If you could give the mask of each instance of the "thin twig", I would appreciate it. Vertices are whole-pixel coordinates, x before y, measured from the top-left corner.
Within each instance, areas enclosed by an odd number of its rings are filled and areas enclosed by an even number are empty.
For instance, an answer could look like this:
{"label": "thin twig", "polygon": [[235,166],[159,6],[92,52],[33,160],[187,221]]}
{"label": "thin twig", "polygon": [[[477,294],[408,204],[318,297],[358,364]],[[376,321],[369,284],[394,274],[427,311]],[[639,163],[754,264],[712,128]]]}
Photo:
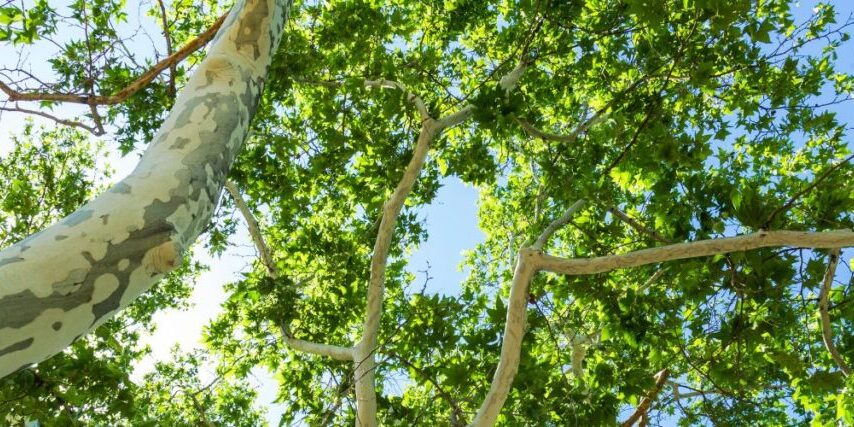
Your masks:
{"label": "thin twig", "polygon": [[669,376],[669,369],[664,369],[655,375],[656,380],[654,386],[640,402],[633,414],[625,421],[621,423],[621,427],[630,427],[640,419],[645,418],[652,403],[655,399],[666,382]]}
{"label": "thin twig", "polygon": [[0,80],[0,90],[6,94],[10,101],[48,101],[78,103],[88,105],[114,105],[120,103],[147,85],[163,71],[182,61],[191,54],[204,46],[213,38],[224,21],[227,13],[214,22],[212,26],[173,54],[160,61],[133,82],[114,94],[109,96],[93,95],[84,95],[72,93],[26,92],[17,91]]}
{"label": "thin twig", "polygon": [[607,210],[636,230],[651,237],[656,240],[665,243],[674,243],[674,241],[661,236],[658,232],[645,226],[622,211],[615,206],[611,206]]}
{"label": "thin twig", "polygon": [[0,107],[0,111],[18,112],[19,113],[35,115],[46,118],[60,124],[71,127],[81,128],[91,133],[96,136],[104,135],[102,130],[94,126],[87,125],[81,122],[70,120],[60,118],[41,111],[21,108],[16,105],[15,107]]}
{"label": "thin twig", "polygon": [[[166,45],[167,56],[171,56],[173,54],[173,50],[166,9],[165,5],[163,0],[157,0],[160,8],[163,33]],[[168,95],[173,98],[177,92],[175,83],[176,71],[176,66],[173,62],[169,68],[170,73],[169,76]]]}
{"label": "thin twig", "polygon": [[809,185],[794,195],[784,204],[770,213],[763,225],[763,229],[769,229],[770,225],[777,215],[784,212],[793,206],[794,203],[814,188],[835,171],[843,165],[847,164],[849,162],[854,158],[854,153],[831,167]]}

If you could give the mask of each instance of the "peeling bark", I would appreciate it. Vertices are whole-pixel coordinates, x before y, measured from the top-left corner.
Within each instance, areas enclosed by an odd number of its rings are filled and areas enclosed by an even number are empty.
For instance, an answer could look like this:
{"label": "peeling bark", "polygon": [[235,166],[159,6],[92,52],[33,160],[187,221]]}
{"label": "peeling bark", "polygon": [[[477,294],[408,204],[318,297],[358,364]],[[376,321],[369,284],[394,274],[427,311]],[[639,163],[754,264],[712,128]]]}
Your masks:
{"label": "peeling bark", "polygon": [[217,203],[229,169],[246,136],[260,97],[271,58],[279,43],[290,6],[291,0],[247,0],[237,4],[221,27],[208,54],[177,99],[174,107],[134,171],[127,177],[61,221],[0,252],[0,377],[52,356],[118,312],[179,264],[182,255],[206,226]]}

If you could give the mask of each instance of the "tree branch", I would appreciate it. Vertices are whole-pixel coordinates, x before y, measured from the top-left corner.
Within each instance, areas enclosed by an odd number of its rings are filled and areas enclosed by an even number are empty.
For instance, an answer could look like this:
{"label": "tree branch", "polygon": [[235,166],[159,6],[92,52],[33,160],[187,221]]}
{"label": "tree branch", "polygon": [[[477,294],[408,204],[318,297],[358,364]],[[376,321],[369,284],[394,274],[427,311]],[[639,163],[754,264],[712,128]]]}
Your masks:
{"label": "tree branch", "polygon": [[[173,50],[171,38],[169,31],[169,26],[167,16],[166,8],[163,0],[157,0],[158,2],[161,14],[162,29],[166,45],[167,56],[171,56],[173,54]],[[174,63],[169,66],[169,78],[168,93],[170,97],[174,97],[177,92],[175,83],[176,67]]]}
{"label": "tree branch", "polygon": [[653,387],[644,398],[641,399],[640,403],[633,414],[625,421],[621,423],[621,427],[630,427],[640,419],[646,418],[647,413],[651,405],[666,382],[669,376],[669,369],[664,369],[655,375],[656,382]]}
{"label": "tree branch", "polygon": [[15,107],[0,107],[0,111],[18,112],[19,113],[35,115],[46,118],[60,124],[71,127],[75,127],[83,129],[91,133],[96,136],[100,136],[103,135],[103,128],[99,128],[95,126],[86,125],[85,123],[60,118],[41,111],[21,108],[16,105]]}
{"label": "tree branch", "polygon": [[[511,286],[509,303],[500,359],[488,393],[473,422],[472,426],[490,426],[494,424],[508,394],[520,362],[521,344],[524,333],[528,288],[533,275],[541,270],[570,275],[579,275],[600,273],[622,268],[627,268],[673,260],[707,256],[731,252],[778,246],[790,246],[814,248],[832,248],[854,246],[854,230],[836,230],[824,232],[774,231],[762,231],[748,235],[676,244],[616,255],[582,259],[568,259],[551,256],[533,247],[525,247],[520,250]],[[564,221],[564,215],[550,225],[547,230],[558,228],[555,224]],[[661,275],[656,273],[650,281],[654,281]],[[545,231],[541,237],[549,238]],[[662,385],[657,385],[656,394],[660,389]]]}
{"label": "tree branch", "polygon": [[588,119],[577,126],[573,131],[568,134],[556,134],[543,131],[537,128],[527,120],[520,118],[515,119],[522,129],[531,136],[545,140],[572,143],[582,134],[586,132],[591,127],[607,119],[608,115],[604,113],[604,109],[601,109]]}
{"label": "tree branch", "polygon": [[354,361],[354,355],[353,348],[334,345],[322,344],[294,338],[289,331],[283,324],[280,328],[283,341],[290,347],[298,351],[311,354],[329,357],[336,360],[343,361]]}
{"label": "tree branch", "polygon": [[369,87],[382,88],[399,89],[406,95],[407,101],[415,105],[422,121],[430,119],[430,116],[427,107],[421,98],[408,90],[406,86],[399,82],[388,80],[365,80],[365,86]]}
{"label": "tree branch", "polygon": [[830,251],[830,258],[827,271],[825,275],[819,298],[819,305],[820,321],[823,341],[826,348],[835,362],[846,377],[851,375],[851,370],[836,348],[833,342],[832,330],[828,310],[829,296],[840,253],[840,248],[835,248]]}
{"label": "tree branch", "polygon": [[524,336],[528,301],[528,289],[532,278],[537,271],[536,262],[534,256],[542,253],[533,246],[543,246],[548,238],[562,225],[566,224],[574,213],[583,205],[583,199],[572,205],[565,214],[551,223],[532,246],[527,248],[522,248],[519,252],[511,285],[504,333],[500,357],[490,388],[472,423],[473,426],[490,426],[494,425],[511,387],[519,366],[522,340]]}
{"label": "tree branch", "polygon": [[623,268],[628,268],[674,260],[701,257],[732,252],[744,251],[767,247],[785,246],[811,248],[830,248],[854,246],[854,231],[846,229],[820,232],[784,231],[762,231],[746,235],[676,244],[654,248],[640,250],[623,254],[591,258],[571,259],[562,258],[540,253],[532,253],[531,258],[539,270],[571,275],[595,274]]}
{"label": "tree branch", "polygon": [[580,199],[570,206],[564,214],[559,218],[553,221],[540,235],[530,248],[534,250],[542,250],[548,239],[560,228],[566,225],[570,221],[577,211],[583,207],[586,202],[584,199]]}
{"label": "tree branch", "polygon": [[583,374],[583,362],[586,357],[587,347],[594,342],[594,338],[598,340],[599,331],[591,335],[581,334],[576,332],[570,341],[572,373],[577,377],[581,377]]}
{"label": "tree branch", "polygon": [[673,243],[675,242],[662,236],[656,231],[645,226],[622,211],[615,206],[611,206],[607,210],[619,218],[637,231],[648,235],[655,240],[665,243]]}
{"label": "tree branch", "polygon": [[94,95],[96,96],[69,93],[29,92],[19,92],[0,80],[0,90],[6,94],[10,101],[48,101],[76,103],[90,105],[114,105],[120,103],[147,85],[166,69],[172,67],[185,59],[191,54],[204,46],[214,37],[227,16],[227,13],[215,21],[211,27],[177,51],[157,63],[133,82],[113,95],[105,96]]}
{"label": "tree branch", "polygon": [[236,206],[246,221],[248,230],[257,250],[270,278],[277,279],[279,276],[275,263],[272,259],[270,250],[264,239],[259,225],[257,221],[244,200],[241,196],[236,186],[232,181],[227,180],[225,186]]}
{"label": "tree branch", "polygon": [[[247,224],[250,235],[257,249],[268,276],[273,279],[278,279],[280,275],[271,255],[269,248],[265,241],[258,222],[241,196],[235,184],[230,180],[225,183],[226,190],[228,191]],[[337,360],[353,360],[353,348],[311,342],[294,338],[289,330],[289,325],[280,325],[282,339],[287,345],[296,350],[312,354],[330,357]]]}
{"label": "tree branch", "polygon": [[[425,105],[419,97],[409,93],[408,100],[415,104],[422,118],[421,128],[412,157],[401,179],[389,200],[384,204],[382,216],[373,251],[367,295],[366,313],[362,337],[352,350],[355,364],[355,384],[357,415],[357,426],[372,427],[377,425],[376,412],[375,373],[377,364],[375,354],[378,343],[378,335],[384,295],[384,277],[390,245],[397,220],[404,203],[422,169],[432,141],[446,129],[461,123],[471,116],[475,107],[468,105],[455,113],[438,119],[430,117]],[[507,91],[514,89],[527,66],[523,61],[507,75],[500,80],[499,85]],[[366,81],[366,86],[398,88],[408,94],[404,85],[394,82],[381,80],[379,81]],[[523,301],[527,301],[527,285],[525,285]],[[506,390],[500,400],[498,410],[506,397]],[[510,375],[510,382],[515,374],[515,367]],[[518,350],[517,355],[516,365],[518,365]]]}
{"label": "tree branch", "polygon": [[764,230],[770,228],[770,225],[777,215],[786,211],[794,205],[794,203],[818,185],[835,171],[842,166],[854,159],[854,153],[831,167],[807,186],[794,195],[783,205],[771,212],[767,218],[763,226]]}
{"label": "tree branch", "polygon": [[377,425],[376,412],[375,378],[376,362],[375,353],[378,341],[378,334],[383,303],[385,271],[392,238],[397,219],[404,203],[422,169],[432,141],[443,129],[429,116],[423,121],[412,157],[402,177],[389,200],[384,204],[382,216],[372,255],[368,288],[366,312],[362,337],[354,347],[353,357],[356,364],[355,371],[355,385],[359,426],[371,427]]}

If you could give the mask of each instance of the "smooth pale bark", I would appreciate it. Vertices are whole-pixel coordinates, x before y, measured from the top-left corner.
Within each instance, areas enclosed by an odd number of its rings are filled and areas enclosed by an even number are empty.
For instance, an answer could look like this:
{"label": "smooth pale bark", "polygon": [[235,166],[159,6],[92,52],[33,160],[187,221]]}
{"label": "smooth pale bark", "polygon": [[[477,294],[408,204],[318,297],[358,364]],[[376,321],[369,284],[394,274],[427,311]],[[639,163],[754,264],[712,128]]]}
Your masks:
{"label": "smooth pale bark", "polygon": [[271,251],[264,240],[260,226],[246,203],[240,195],[236,185],[230,181],[225,182],[225,188],[230,194],[235,205],[242,215],[247,225],[248,230],[259,253],[259,256],[267,271],[268,276],[273,279],[278,279],[279,274],[271,255]]}
{"label": "smooth pale bark", "polygon": [[830,259],[828,267],[819,296],[819,306],[820,324],[822,332],[822,338],[826,348],[834,361],[846,377],[851,375],[851,370],[833,343],[833,337],[831,323],[829,313],[829,296],[840,254],[840,248],[835,248],[830,251]]}
{"label": "smooth pale bark", "polygon": [[281,38],[292,0],[245,0],[237,3],[215,38],[208,54],[176,100],[175,105],[136,168],[130,175],[61,221],[0,252],[0,377],[52,356],[118,312],[179,264],[183,253],[192,244],[209,221],[221,193],[229,169],[246,136],[260,97],[271,58]]}
{"label": "smooth pale bark", "polygon": [[354,372],[357,415],[357,426],[377,426],[377,406],[375,388],[376,359],[375,354],[378,344],[380,321],[383,310],[385,269],[395,226],[402,207],[425,163],[432,139],[442,130],[435,120],[428,117],[424,121],[411,159],[401,179],[389,200],[384,204],[382,217],[372,256],[370,278],[367,296],[367,305],[362,337],[353,349],[353,354],[355,367]]}
{"label": "smooth pale bark", "polygon": [[499,362],[488,391],[472,422],[472,426],[490,426],[494,425],[508,395],[519,366],[521,354],[521,347],[525,332],[530,281],[538,271],[534,259],[536,255],[541,254],[545,244],[560,227],[568,223],[578,210],[585,205],[584,199],[577,201],[560,217],[552,222],[531,245],[525,244],[519,252],[511,284],[504,332]]}
{"label": "smooth pale bark", "polygon": [[[381,88],[396,88],[407,94],[407,100],[414,104],[422,120],[420,131],[412,157],[402,177],[389,200],[384,204],[381,221],[372,256],[370,277],[367,295],[366,314],[362,336],[357,344],[353,347],[354,371],[357,416],[356,425],[362,427],[372,427],[377,425],[377,410],[375,376],[377,364],[376,353],[378,346],[378,335],[383,308],[385,272],[390,245],[397,219],[404,203],[420,173],[426,160],[432,141],[448,128],[459,125],[471,117],[475,106],[469,105],[450,115],[435,120],[430,116],[425,104],[418,96],[407,91],[406,87],[399,83],[385,80],[376,81],[366,81],[366,86]],[[500,80],[499,85],[508,93],[515,88],[527,65],[523,61]]]}
{"label": "smooth pale bark", "polygon": [[[833,248],[854,246],[854,230],[838,230],[822,232],[780,231],[762,231],[748,235],[683,243],[635,251],[630,253],[592,258],[568,259],[544,254],[542,246],[558,227],[550,225],[533,246],[521,248],[512,283],[500,359],[488,393],[472,423],[473,426],[493,426],[508,395],[520,363],[521,346],[525,331],[528,287],[532,278],[537,272],[546,271],[570,275],[580,275],[600,273],[622,268],[629,268],[675,260],[700,257],[761,248],[786,246],[809,248]],[[552,225],[563,223],[580,204],[576,203],[565,216],[555,221]]]}
{"label": "smooth pale bark", "polygon": [[676,244],[640,250],[623,254],[581,259],[566,259],[539,253],[534,256],[538,270],[571,275],[596,274],[622,268],[628,268],[668,261],[708,256],[732,252],[744,251],[768,247],[779,247],[784,246],[808,248],[833,248],[854,246],[854,230],[835,230],[823,232],[777,231],[761,231],[747,235]]}

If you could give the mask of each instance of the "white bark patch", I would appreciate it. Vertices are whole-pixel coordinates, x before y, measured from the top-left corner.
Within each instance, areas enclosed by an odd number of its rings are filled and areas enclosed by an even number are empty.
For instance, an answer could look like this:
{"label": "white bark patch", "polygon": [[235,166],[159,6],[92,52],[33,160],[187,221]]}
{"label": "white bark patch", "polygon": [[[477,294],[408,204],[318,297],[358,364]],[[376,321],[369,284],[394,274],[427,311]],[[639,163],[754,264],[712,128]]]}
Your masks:
{"label": "white bark patch", "polygon": [[119,288],[119,280],[115,275],[109,274],[103,274],[96,279],[94,283],[94,287],[93,300],[98,301],[102,301],[108,298],[115,290]]}
{"label": "white bark patch", "polygon": [[127,305],[178,264],[182,253],[197,237],[209,220],[225,181],[228,170],[248,132],[248,127],[260,97],[266,70],[279,41],[292,0],[245,0],[238,3],[216,37],[209,57],[200,64],[135,170],[125,179],[60,222],[0,252],[0,377],[37,362],[59,351]]}

